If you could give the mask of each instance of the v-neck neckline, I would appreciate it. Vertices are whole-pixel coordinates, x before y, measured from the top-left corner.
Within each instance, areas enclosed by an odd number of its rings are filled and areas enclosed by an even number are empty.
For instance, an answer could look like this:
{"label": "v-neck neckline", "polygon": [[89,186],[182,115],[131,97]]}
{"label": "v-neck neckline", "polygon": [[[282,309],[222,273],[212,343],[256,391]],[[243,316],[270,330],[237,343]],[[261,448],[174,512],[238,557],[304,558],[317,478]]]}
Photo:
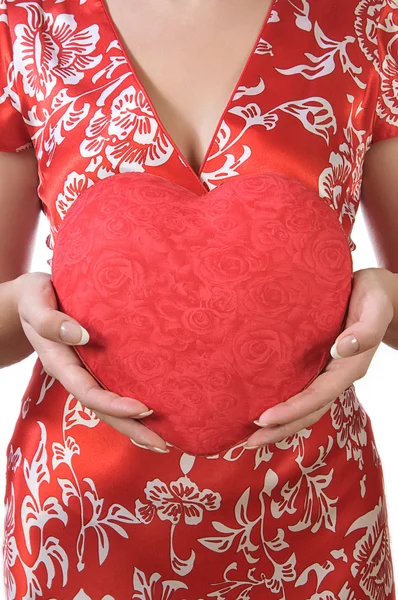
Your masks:
{"label": "v-neck neckline", "polygon": [[192,166],[181,151],[171,135],[163,123],[143,83],[138,75],[130,57],[131,51],[126,47],[118,28],[111,15],[106,0],[99,0],[102,9],[109,23],[129,70],[152,112],[153,117],[162,133],[167,140],[182,163],[203,188],[207,191],[201,178],[203,172],[207,164],[208,159],[213,149],[220,132],[221,127],[231,106],[233,99],[237,93],[246,75],[249,66],[252,60],[259,43],[263,36],[272,13],[278,0],[271,0],[270,4],[257,36],[236,82],[218,121],[200,165],[198,173]]}

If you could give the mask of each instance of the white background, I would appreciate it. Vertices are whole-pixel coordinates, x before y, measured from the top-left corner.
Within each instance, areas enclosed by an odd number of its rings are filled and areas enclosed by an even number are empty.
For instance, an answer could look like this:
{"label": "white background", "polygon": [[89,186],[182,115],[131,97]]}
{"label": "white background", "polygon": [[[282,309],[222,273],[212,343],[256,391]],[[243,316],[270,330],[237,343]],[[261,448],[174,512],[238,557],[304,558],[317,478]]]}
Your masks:
{"label": "white background", "polygon": [[[378,350],[366,377],[356,383],[357,394],[371,421],[379,454],[383,465],[394,569],[398,586],[398,471],[397,467],[398,425],[398,352],[383,344]],[[3,501],[5,490],[6,447],[12,434],[19,412],[21,399],[28,383],[37,355],[34,353],[28,358],[16,365],[0,370],[0,470],[0,496]],[[357,247],[353,254],[355,270],[377,266],[376,261],[364,223],[361,212],[359,211],[352,237]],[[51,253],[44,242],[50,230],[45,216],[42,212],[30,271],[41,271],[50,272],[50,268],[46,261],[50,258]],[[0,519],[2,524],[4,517],[4,505],[0,502]],[[0,598],[5,598],[4,592],[0,584]],[[3,541],[3,530],[0,529],[0,540]],[[0,561],[0,576],[2,573],[2,561]]]}

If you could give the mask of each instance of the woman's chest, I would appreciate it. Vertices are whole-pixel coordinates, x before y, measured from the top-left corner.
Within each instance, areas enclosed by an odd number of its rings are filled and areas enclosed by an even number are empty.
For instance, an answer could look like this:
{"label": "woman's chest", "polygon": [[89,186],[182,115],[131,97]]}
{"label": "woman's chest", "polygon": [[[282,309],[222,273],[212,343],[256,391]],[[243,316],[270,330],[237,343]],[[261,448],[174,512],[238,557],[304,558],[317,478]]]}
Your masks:
{"label": "woman's chest", "polygon": [[128,3],[117,0],[103,0],[105,8],[108,12],[126,53],[166,129],[190,164],[198,171],[214,131],[233,90],[255,45],[271,6],[271,0],[236,0],[200,3],[190,2],[171,2],[159,3],[150,0],[144,3],[134,0]]}
{"label": "woman's chest", "polygon": [[[194,77],[181,69],[182,84],[173,93],[173,85],[164,87],[163,92],[171,95],[168,102],[154,106],[152,90],[147,89],[148,82],[132,61],[101,0],[87,0],[78,6],[71,2],[16,2],[11,4],[15,72],[22,111],[34,142],[40,169],[40,196],[54,232],[75,200],[86,187],[116,173],[129,171],[148,172],[164,177],[200,194],[236,176],[269,170],[294,177],[315,190],[337,210],[347,233],[352,227],[358,202],[363,158],[370,139],[379,81],[367,49],[372,42],[368,20],[377,18],[375,11],[355,16],[355,0],[343,3],[324,0],[303,2],[300,9],[288,0],[275,0],[237,79],[230,59],[226,79],[217,86],[215,67],[211,83],[203,70],[200,81],[205,89],[195,102],[193,90],[188,90],[183,105],[195,107],[196,114],[185,114],[185,125],[199,122],[203,115],[208,115],[201,151],[206,152],[196,173],[177,143],[178,132],[170,130],[172,119],[160,117],[161,106],[182,103],[184,85],[189,88]],[[136,52],[147,57],[146,70],[155,69],[160,78],[170,71],[177,78],[178,69],[169,67],[170,53],[164,63],[168,68],[161,74],[162,38],[158,48],[147,54],[142,34]],[[187,45],[175,46],[168,40],[168,52],[176,52]],[[233,87],[229,100],[225,100],[227,81]],[[216,61],[228,53],[227,49],[219,48]],[[212,103],[212,98],[219,98],[218,109]],[[203,34],[196,48],[205,43]],[[157,31],[156,22],[148,37]]]}

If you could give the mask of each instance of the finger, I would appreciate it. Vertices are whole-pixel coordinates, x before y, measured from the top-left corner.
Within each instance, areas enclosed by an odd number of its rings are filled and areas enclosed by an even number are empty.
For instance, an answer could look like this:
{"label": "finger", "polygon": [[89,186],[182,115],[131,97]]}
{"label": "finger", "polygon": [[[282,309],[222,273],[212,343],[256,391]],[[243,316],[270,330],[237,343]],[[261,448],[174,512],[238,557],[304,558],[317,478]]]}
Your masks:
{"label": "finger", "polygon": [[361,298],[361,303],[360,316],[358,320],[345,329],[337,338],[331,350],[331,356],[335,359],[343,358],[364,352],[379,345],[382,341],[389,324],[392,318],[391,311],[391,303],[386,294],[381,290],[375,288]]}
{"label": "finger", "polygon": [[141,445],[145,446],[154,451],[169,452],[165,441],[159,436],[138,421],[121,418],[113,417],[95,410],[93,412],[106,423],[116,430],[130,438],[135,442]]}
{"label": "finger", "polygon": [[79,364],[68,364],[61,376],[60,381],[69,392],[85,406],[92,410],[97,410],[110,416],[126,418],[141,418],[151,410],[144,404],[138,400],[122,396],[108,390],[103,389],[83,366]]}
{"label": "finger", "polygon": [[[54,289],[51,280],[46,277],[39,276],[25,281],[23,293],[20,294],[19,311],[20,316],[42,337],[60,343],[78,345],[86,344],[89,340],[89,334],[86,329],[79,324],[76,320],[57,309],[58,305]],[[40,274],[34,273],[35,276]]]}
{"label": "finger", "polygon": [[374,348],[357,356],[345,358],[344,361],[331,361],[324,372],[319,375],[306,389],[299,393],[263,412],[255,423],[260,426],[283,424],[293,422],[305,417],[316,411],[321,410],[347,389],[355,381],[364,376],[375,352]]}
{"label": "finger", "polygon": [[294,435],[303,429],[310,426],[319,421],[321,417],[329,411],[336,398],[324,406],[320,409],[312,413],[301,419],[285,424],[266,428],[256,432],[245,442],[244,447],[260,447],[266,444],[279,442],[290,436]]}
{"label": "finger", "polygon": [[96,409],[104,413],[117,417],[143,418],[150,409],[142,402],[136,399],[122,396],[108,390],[103,389],[85,367],[72,347],[48,342],[46,348],[41,351],[39,355],[45,370],[58,380],[66,389],[70,393],[85,406],[91,410]]}

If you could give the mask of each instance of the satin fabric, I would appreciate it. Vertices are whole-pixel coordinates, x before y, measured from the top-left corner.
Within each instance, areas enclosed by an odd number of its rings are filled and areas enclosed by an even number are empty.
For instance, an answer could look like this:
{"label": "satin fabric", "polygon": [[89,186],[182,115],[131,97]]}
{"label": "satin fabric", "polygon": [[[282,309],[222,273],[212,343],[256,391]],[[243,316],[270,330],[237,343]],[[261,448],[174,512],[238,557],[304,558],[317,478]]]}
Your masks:
{"label": "satin fabric", "polygon": [[[46,373],[38,357],[21,402],[21,411],[8,447],[4,558],[6,599],[107,600],[204,600],[270,599],[305,600],[396,600],[382,468],[369,417],[351,386],[330,405],[330,410],[312,425],[278,443],[247,451],[239,444],[224,453],[207,457],[191,455],[173,447],[163,455],[148,451],[106,425]],[[373,142],[397,135],[396,50],[397,7],[393,1],[365,0],[275,0],[222,115],[199,173],[193,171],[168,135],[130,63],[104,4],[98,0],[33,1],[0,3],[1,82],[0,99],[0,149],[18,151],[31,144],[37,156],[40,180],[39,195],[51,229],[47,247],[53,250],[59,226],[82,192],[105,178],[128,171],[154,173],[199,195],[234,177],[270,170],[298,180],[318,194],[340,221],[353,251],[351,232],[360,200],[363,160]],[[76,224],[75,258],[81,257],[84,241]],[[311,344],[311,334],[299,330],[296,344]],[[290,216],[300,220],[300,206]]]}

